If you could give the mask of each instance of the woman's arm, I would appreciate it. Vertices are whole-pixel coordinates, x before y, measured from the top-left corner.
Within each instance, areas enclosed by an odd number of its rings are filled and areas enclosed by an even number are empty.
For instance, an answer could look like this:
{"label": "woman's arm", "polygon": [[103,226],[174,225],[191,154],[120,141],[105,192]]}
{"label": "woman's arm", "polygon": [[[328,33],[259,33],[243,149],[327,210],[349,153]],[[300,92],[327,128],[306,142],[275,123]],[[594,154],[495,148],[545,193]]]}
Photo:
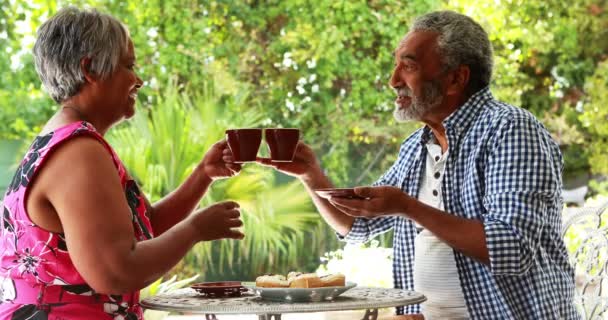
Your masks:
{"label": "woman's arm", "polygon": [[240,165],[224,161],[222,158],[225,155],[232,157],[226,142],[222,140],[213,145],[193,172],[178,188],[151,206],[146,198],[146,205],[155,235],[160,235],[183,219],[196,208],[200,200],[214,180],[229,177],[237,174],[242,169]]}
{"label": "woman's arm", "polygon": [[200,210],[154,239],[141,242],[136,242],[129,208],[116,169],[108,152],[98,141],[85,137],[70,140],[52,155],[39,175],[37,183],[60,218],[68,249],[76,268],[90,286],[99,293],[119,294],[139,289],[158,278],[175,265],[196,242],[224,238],[242,238],[242,233],[230,229],[242,225],[237,203],[231,202],[218,204],[206,209]]}

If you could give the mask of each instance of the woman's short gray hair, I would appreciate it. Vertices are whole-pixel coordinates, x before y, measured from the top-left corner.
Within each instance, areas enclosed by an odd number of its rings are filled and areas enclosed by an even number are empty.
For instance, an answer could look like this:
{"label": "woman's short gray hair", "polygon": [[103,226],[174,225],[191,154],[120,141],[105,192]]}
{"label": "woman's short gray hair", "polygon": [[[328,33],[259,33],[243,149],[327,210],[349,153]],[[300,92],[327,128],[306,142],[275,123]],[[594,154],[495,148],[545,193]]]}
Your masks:
{"label": "woman's short gray hair", "polygon": [[45,22],[37,31],[37,38],[33,50],[36,68],[38,74],[43,84],[51,96],[56,102],[60,103],[77,94],[85,82],[85,78],[81,68],[81,59],[86,58],[91,59],[89,71],[103,79],[107,77],[113,73],[120,59],[128,51],[129,33],[127,27],[115,18],[107,14],[101,13],[94,9],[86,10],[81,10],[75,7],[67,7],[62,9],[55,15]]}
{"label": "woman's short gray hair", "polygon": [[437,11],[421,16],[415,20],[410,31],[433,31],[439,33],[438,40],[439,53],[443,59],[442,63],[447,70],[453,70],[460,65],[467,65],[470,69],[470,78],[465,93],[471,95],[481,89],[489,85],[492,77],[493,61],[493,50],[486,31],[476,22],[468,16],[451,11]]}

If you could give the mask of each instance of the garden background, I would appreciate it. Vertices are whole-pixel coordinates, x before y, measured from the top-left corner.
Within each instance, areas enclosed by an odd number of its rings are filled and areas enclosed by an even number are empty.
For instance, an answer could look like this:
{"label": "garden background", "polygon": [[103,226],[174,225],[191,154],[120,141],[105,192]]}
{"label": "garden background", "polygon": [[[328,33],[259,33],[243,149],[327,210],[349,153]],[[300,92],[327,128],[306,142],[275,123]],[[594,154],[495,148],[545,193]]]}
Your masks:
{"label": "garden background", "polygon": [[[395,160],[400,142],[419,125],[395,123],[392,115],[394,92],[386,85],[393,66],[393,51],[415,16],[437,9],[451,9],[470,15],[488,31],[495,51],[495,73],[491,88],[496,98],[532,111],[546,125],[561,146],[565,157],[564,187],[590,186],[589,197],[608,195],[608,87],[608,0],[536,1],[424,0],[314,1],[307,0],[261,1],[144,0],[136,1],[72,1],[0,0],[0,192],[5,188],[31,139],[58,107],[45,93],[35,72],[31,52],[37,27],[63,5],[92,6],[120,18],[130,29],[138,58],[137,72],[145,82],[138,99],[138,115],[110,131],[107,137],[149,198],[156,201],[176,187],[187,176],[212,143],[222,138],[227,127],[300,127],[304,140],[314,148],[328,174],[338,187],[371,184]],[[249,163],[238,177],[216,183],[200,205],[231,199],[242,204],[246,238],[241,241],[222,241],[198,244],[171,273],[179,278],[200,275],[200,280],[254,279],[256,275],[294,270],[313,271],[328,262],[322,256],[337,263],[336,268],[365,268],[372,261],[388,261],[391,252],[374,246],[390,246],[390,233],[369,249],[350,250],[350,258],[343,257],[342,246],[320,218],[300,182],[268,169]]]}

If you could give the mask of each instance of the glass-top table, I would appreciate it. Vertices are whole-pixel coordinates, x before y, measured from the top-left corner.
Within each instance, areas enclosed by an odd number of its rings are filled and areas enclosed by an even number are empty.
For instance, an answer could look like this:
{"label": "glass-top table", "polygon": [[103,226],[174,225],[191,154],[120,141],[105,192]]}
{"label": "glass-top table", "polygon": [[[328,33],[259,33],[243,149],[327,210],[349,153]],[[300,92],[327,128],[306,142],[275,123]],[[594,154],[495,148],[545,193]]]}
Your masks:
{"label": "glass-top table", "polygon": [[402,306],[421,303],[427,300],[425,296],[417,292],[405,290],[388,288],[354,287],[331,301],[311,302],[278,302],[262,300],[259,296],[246,292],[242,297],[224,298],[208,298],[201,295],[192,289],[188,288],[179,290],[173,292],[150,297],[142,300],[141,305],[146,309],[205,315],[206,320],[219,319],[216,315],[227,314],[257,314],[260,320],[280,320],[283,313],[299,313],[356,310],[366,310],[362,320],[375,320],[378,316],[378,308],[384,308]]}

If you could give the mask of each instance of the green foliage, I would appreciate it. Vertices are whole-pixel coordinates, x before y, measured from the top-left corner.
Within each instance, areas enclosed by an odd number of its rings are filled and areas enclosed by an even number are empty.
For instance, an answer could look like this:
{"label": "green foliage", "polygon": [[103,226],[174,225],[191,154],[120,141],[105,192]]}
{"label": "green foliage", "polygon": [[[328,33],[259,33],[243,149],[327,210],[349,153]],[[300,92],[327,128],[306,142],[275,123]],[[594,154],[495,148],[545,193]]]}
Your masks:
{"label": "green foliage", "polygon": [[[563,146],[566,161],[565,172],[566,177],[575,176],[588,172],[591,164],[606,163],[604,153],[598,148],[589,150],[589,142],[606,139],[601,134],[586,128],[581,117],[581,105],[591,104],[597,107],[587,115],[597,122],[603,117],[597,106],[606,110],[606,104],[601,104],[600,96],[606,97],[608,87],[594,87],[597,93],[592,92],[586,79],[593,74],[602,74],[598,64],[607,59],[608,39],[605,31],[608,27],[608,3],[589,0],[581,0],[565,2],[557,0],[535,2],[519,0],[481,3],[464,0],[449,1],[449,8],[468,14],[481,23],[488,32],[495,50],[495,75],[492,88],[496,96],[503,100],[530,110],[546,124],[557,141]],[[595,171],[607,174],[607,169]]]}
{"label": "green foliage", "polygon": [[589,161],[592,171],[596,173],[608,174],[608,76],[608,59],[598,66],[593,75],[588,78],[585,85],[585,90],[588,94],[586,103],[583,104],[583,111],[580,117],[583,127],[592,135],[586,142],[590,154]]}
{"label": "green foliage", "polygon": [[2,52],[2,59],[0,59],[0,139],[7,139],[28,138],[38,132],[41,126],[50,116],[55,109],[54,102],[45,94],[41,90],[41,84],[34,69],[33,60],[30,52],[34,42],[34,30],[39,25],[38,21],[44,11],[37,6],[29,2],[13,1],[2,1],[0,5],[0,52]]}
{"label": "green foliage", "polygon": [[[237,201],[241,206],[244,231],[247,236],[243,241],[225,240],[199,244],[188,255],[176,271],[185,274],[202,273],[206,280],[233,278],[238,279],[251,279],[262,273],[277,272],[305,267],[311,269],[316,267],[318,256],[334,243],[326,239],[327,227],[322,227],[317,213],[313,211],[308,195],[298,181],[277,185],[274,170],[257,165],[245,165],[242,172],[234,178],[216,182],[201,202],[202,206],[229,199]],[[208,79],[198,94],[192,94],[189,89],[180,87],[171,82],[159,91],[149,93],[155,97],[145,110],[140,110],[129,124],[111,131],[108,138],[129,170],[152,200],[157,200],[177,187],[190,173],[213,143],[223,138],[225,129],[236,127],[257,127],[261,120],[257,107],[243,103],[249,97],[246,88],[231,86],[225,87],[217,84],[227,83],[227,78],[217,79]]]}
{"label": "green foliage", "polygon": [[[41,94],[29,51],[33,42],[33,31],[42,20],[66,4],[90,5],[117,16],[129,26],[140,61],[139,71],[152,91],[172,79],[197,91],[203,87],[211,62],[222,67],[212,70],[247,84],[253,94],[243,103],[259,105],[264,124],[301,128],[309,142],[321,156],[325,168],[337,185],[367,184],[375,180],[394,160],[400,142],[417,126],[396,124],[391,115],[394,96],[387,84],[393,61],[392,52],[415,16],[436,9],[446,8],[468,13],[488,30],[495,50],[496,69],[492,89],[498,98],[530,110],[544,121],[561,144],[585,146],[603,136],[586,125],[593,116],[596,122],[602,121],[601,112],[581,117],[581,104],[605,107],[601,99],[606,96],[606,87],[585,83],[601,73],[595,69],[606,57],[608,42],[605,32],[608,28],[607,3],[591,0],[530,2],[521,0],[494,2],[424,0],[410,1],[406,5],[396,0],[356,1],[208,1],[194,0],[146,1],[135,4],[111,0],[91,0],[46,2],[18,0],[1,4],[0,21],[0,51],[9,53],[10,59],[0,60],[0,102],[3,110],[0,119],[0,136],[23,137],[42,123],[54,109],[52,103]],[[577,161],[567,161],[566,171],[575,174],[590,170],[590,163],[605,163],[604,146],[596,143],[582,158],[576,148],[564,147],[566,158],[574,157]],[[606,168],[594,167],[593,171],[606,173]]]}
{"label": "green foliage", "polygon": [[[392,51],[406,31],[406,25],[412,16],[437,6],[437,1],[419,1],[405,7],[401,1],[340,1],[299,1],[253,2],[220,2],[212,12],[230,16],[230,23],[218,23],[213,26],[221,34],[231,34],[239,47],[226,50],[221,46],[214,53],[214,57],[228,59],[230,68],[244,80],[252,84],[256,97],[269,106],[265,111],[273,123],[305,129],[305,137],[321,155],[328,172],[337,184],[370,183],[393,161],[401,139],[414,129],[411,125],[396,129],[391,115],[393,95],[386,86],[392,66]],[[392,155],[373,160],[378,152]],[[344,159],[349,159],[349,164],[345,166]]]}

